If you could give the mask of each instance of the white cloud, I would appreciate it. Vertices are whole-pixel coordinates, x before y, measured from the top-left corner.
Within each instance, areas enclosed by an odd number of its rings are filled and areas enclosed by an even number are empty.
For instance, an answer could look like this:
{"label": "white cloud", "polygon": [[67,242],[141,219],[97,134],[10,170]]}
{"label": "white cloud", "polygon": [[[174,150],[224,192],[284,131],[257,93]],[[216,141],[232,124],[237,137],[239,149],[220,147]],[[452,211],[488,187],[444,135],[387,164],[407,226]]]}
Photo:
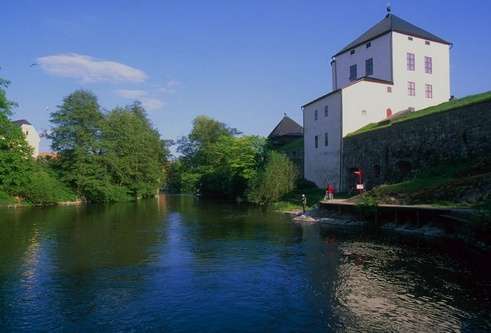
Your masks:
{"label": "white cloud", "polygon": [[121,63],[94,58],[86,55],[82,55],[74,53],[69,53],[65,54],[59,54],[41,57],[38,58],[37,61],[43,70],[53,75],[78,79],[84,82],[96,82],[100,81],[121,82],[125,81],[134,82],[144,82],[147,78],[147,74],[141,70],[129,66]]}
{"label": "white cloud", "polygon": [[158,89],[159,94],[160,93],[167,94],[172,94],[176,93],[176,89],[181,83],[178,81],[173,80],[169,81],[163,86]]}
{"label": "white cloud", "polygon": [[141,98],[140,100],[144,108],[148,110],[156,110],[160,109],[164,106],[164,102],[156,98],[151,98],[147,97],[145,98]]}
{"label": "white cloud", "polygon": [[123,89],[119,90],[116,90],[116,94],[121,97],[129,99],[137,99],[148,95],[146,91],[140,90],[136,90]]}
{"label": "white cloud", "polygon": [[136,100],[140,101],[145,109],[150,110],[155,110],[160,109],[164,106],[164,102],[157,98],[150,96],[149,93],[143,90],[139,90],[121,89],[114,92],[119,96],[127,99]]}

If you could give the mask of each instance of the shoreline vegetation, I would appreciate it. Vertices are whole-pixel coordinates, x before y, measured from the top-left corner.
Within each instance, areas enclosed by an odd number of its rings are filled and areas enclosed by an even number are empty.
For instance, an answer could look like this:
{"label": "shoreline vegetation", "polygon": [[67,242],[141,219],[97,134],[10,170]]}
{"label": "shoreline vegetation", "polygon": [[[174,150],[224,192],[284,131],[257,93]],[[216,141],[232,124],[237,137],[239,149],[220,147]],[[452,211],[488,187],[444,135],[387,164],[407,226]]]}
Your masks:
{"label": "shoreline vegetation", "polygon": [[32,148],[28,145],[20,128],[11,121],[12,109],[17,105],[7,99],[5,91],[10,82],[0,79],[0,205],[13,207],[26,206],[44,206],[102,202],[130,201],[155,195],[165,180],[165,169],[169,154],[167,146],[149,120],[143,107],[139,102],[123,107],[118,107],[106,112],[99,106],[96,95],[84,90],[77,90],[63,99],[63,103],[55,111],[50,114],[52,127],[46,135],[50,140],[54,154],[36,159],[32,158]]}
{"label": "shoreline vegetation", "polygon": [[[50,115],[51,129],[45,135],[50,140],[53,153],[36,159],[32,158],[32,149],[28,145],[19,127],[10,119],[15,103],[8,100],[5,93],[10,82],[0,79],[0,207],[43,206],[89,203],[131,201],[154,196],[160,191],[179,193],[192,193],[200,196],[249,202],[261,206],[270,206],[296,189],[298,181],[298,169],[287,156],[273,149],[266,139],[258,136],[244,135],[238,130],[206,116],[196,116],[190,134],[174,142],[163,140],[148,118],[145,110],[139,102],[107,111],[100,106],[95,95],[87,90],[77,90],[64,98],[62,104]],[[177,146],[178,156],[173,158],[168,150],[171,145]]]}

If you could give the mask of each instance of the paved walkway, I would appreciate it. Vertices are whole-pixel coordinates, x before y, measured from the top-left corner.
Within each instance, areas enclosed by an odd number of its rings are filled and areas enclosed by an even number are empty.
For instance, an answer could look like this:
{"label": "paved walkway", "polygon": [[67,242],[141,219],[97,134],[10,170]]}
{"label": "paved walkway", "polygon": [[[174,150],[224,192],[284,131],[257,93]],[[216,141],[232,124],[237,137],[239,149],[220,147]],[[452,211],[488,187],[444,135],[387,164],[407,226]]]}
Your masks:
{"label": "paved walkway", "polygon": [[[377,207],[384,208],[402,209],[417,210],[426,210],[446,212],[465,213],[469,213],[475,211],[474,209],[470,208],[443,207],[437,207],[430,205],[407,205],[385,204],[378,204]],[[333,199],[331,200],[322,200],[319,202],[321,206],[346,207],[353,207],[358,205],[345,199]]]}

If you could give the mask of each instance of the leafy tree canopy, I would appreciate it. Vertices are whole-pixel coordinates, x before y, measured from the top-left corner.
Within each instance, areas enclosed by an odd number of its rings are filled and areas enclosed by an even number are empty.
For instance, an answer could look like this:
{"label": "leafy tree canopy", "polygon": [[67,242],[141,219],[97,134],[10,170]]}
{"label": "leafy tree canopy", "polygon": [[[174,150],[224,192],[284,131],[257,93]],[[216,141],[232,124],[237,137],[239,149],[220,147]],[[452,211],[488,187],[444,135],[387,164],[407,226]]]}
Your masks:
{"label": "leafy tree canopy", "polygon": [[12,108],[15,104],[7,99],[5,90],[8,86],[9,82],[0,78],[0,189],[11,194],[18,194],[22,187],[26,184],[31,167],[31,158],[32,150],[28,145],[22,132],[19,126],[11,121],[9,117],[11,113]]}

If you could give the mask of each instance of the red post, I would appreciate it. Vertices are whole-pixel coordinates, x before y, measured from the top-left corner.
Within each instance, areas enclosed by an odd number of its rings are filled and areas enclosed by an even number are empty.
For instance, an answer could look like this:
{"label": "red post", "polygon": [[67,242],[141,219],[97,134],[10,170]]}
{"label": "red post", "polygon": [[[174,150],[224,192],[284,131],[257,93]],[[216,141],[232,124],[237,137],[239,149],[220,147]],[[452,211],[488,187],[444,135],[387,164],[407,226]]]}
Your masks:
{"label": "red post", "polygon": [[364,193],[363,175],[363,171],[359,168],[358,170],[353,172],[354,175],[357,176],[356,190],[361,194],[363,191]]}

